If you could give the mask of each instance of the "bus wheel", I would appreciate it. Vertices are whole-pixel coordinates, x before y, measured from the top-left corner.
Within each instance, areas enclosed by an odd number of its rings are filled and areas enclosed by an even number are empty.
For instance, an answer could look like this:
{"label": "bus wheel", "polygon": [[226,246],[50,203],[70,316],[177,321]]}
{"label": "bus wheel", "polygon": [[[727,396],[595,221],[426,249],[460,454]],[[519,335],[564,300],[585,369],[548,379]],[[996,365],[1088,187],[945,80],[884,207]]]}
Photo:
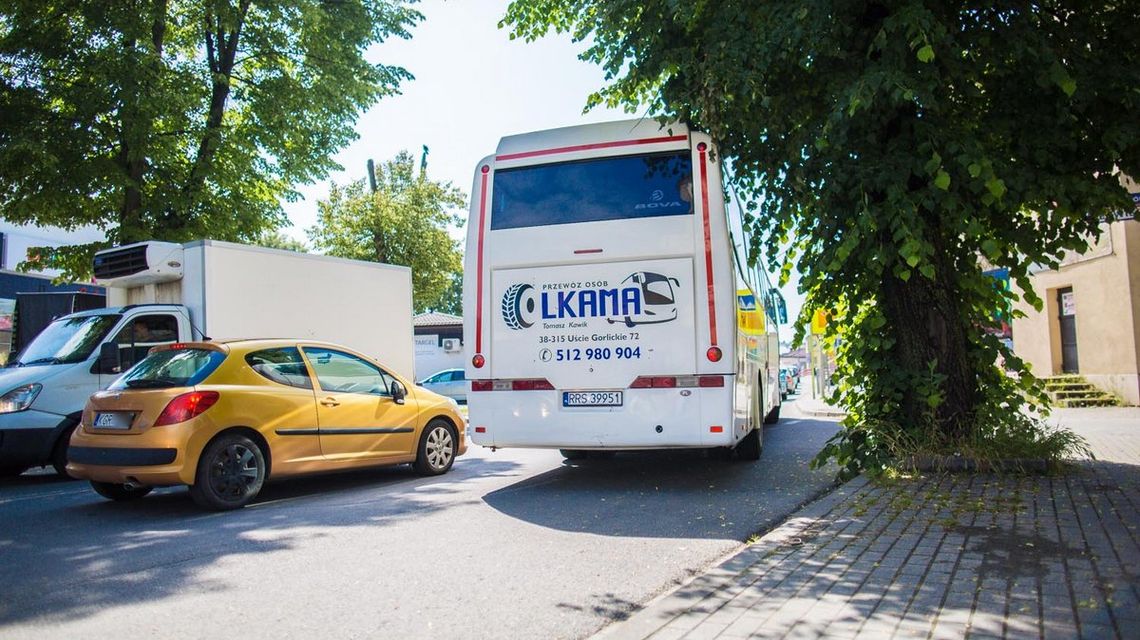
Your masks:
{"label": "bus wheel", "polygon": [[780,415],[780,410],[782,405],[777,404],[767,415],[764,420],[764,424],[774,424],[778,422]]}
{"label": "bus wheel", "polygon": [[589,453],[585,450],[565,449],[560,449],[560,452],[564,459],[572,461],[585,459]]}
{"label": "bus wheel", "polygon": [[760,459],[762,451],[761,428],[755,428],[746,435],[736,446],[735,451],[738,458],[742,460],[755,461]]}

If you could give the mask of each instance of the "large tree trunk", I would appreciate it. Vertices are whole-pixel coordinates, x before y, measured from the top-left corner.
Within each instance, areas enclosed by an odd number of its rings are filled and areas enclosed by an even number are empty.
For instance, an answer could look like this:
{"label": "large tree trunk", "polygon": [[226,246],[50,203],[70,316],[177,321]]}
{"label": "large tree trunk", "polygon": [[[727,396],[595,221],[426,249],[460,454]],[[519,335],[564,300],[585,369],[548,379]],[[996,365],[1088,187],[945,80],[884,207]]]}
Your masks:
{"label": "large tree trunk", "polygon": [[243,0],[239,5],[233,18],[234,23],[227,28],[224,18],[208,12],[206,16],[206,48],[207,60],[211,73],[211,95],[206,115],[204,131],[187,180],[182,189],[183,205],[190,213],[211,169],[214,157],[222,142],[222,123],[231,86],[231,82],[241,33],[251,0]]}
{"label": "large tree trunk", "polygon": [[[972,434],[975,426],[975,413],[979,398],[977,379],[970,364],[968,332],[959,309],[960,297],[955,294],[952,276],[946,265],[937,265],[935,281],[929,280],[915,272],[907,282],[888,274],[881,287],[878,301],[896,342],[893,348],[904,371],[910,374],[928,375],[930,362],[935,362],[934,372],[946,377],[939,387],[944,400],[932,410],[936,426],[951,439],[962,439]],[[927,399],[912,383],[907,388],[902,404],[904,427],[914,426],[932,411]]]}
{"label": "large tree trunk", "polygon": [[[153,127],[149,114],[145,114],[140,105],[151,99],[149,87],[138,82],[139,77],[154,78],[153,74],[143,73],[132,73],[124,80],[122,101],[119,114],[120,142],[117,160],[126,180],[121,208],[119,213],[118,240],[121,245],[149,239],[152,233],[141,218],[143,210],[144,187],[149,166],[146,160],[146,150]],[[151,7],[150,33],[152,49],[143,59],[143,65],[153,64],[157,68],[161,68],[166,30],[167,0],[155,0]],[[132,39],[124,42],[125,51],[133,52],[137,46],[137,41]]]}

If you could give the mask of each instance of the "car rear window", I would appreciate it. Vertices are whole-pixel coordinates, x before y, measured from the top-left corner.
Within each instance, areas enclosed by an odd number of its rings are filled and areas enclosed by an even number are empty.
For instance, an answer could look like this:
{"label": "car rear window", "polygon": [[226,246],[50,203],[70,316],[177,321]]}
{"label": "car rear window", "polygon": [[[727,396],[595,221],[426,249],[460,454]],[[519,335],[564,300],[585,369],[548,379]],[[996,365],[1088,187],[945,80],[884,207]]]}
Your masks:
{"label": "car rear window", "polygon": [[491,226],[493,230],[611,220],[692,214],[692,166],[689,151],[638,155],[496,170],[492,196]]}
{"label": "car rear window", "polygon": [[308,389],[313,388],[310,376],[298,349],[294,347],[259,350],[246,355],[245,359],[252,369],[260,375],[276,383],[299,388]]}
{"label": "car rear window", "polygon": [[136,364],[110,386],[113,390],[151,388],[164,388],[194,386],[200,383],[214,371],[226,357],[224,353],[209,349],[188,348],[184,349],[166,349],[152,353]]}

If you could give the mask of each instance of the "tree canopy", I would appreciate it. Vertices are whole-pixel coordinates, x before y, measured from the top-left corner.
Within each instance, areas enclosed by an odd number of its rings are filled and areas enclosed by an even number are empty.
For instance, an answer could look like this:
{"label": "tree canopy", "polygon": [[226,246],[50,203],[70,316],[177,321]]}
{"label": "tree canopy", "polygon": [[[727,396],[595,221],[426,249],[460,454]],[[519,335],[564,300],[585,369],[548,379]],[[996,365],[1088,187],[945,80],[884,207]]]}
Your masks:
{"label": "tree canopy", "polygon": [[204,237],[248,242],[285,222],[280,202],[297,197],[293,185],[315,181],[337,167],[332,154],[356,137],[353,126],[358,113],[412,77],[404,69],[367,62],[365,49],[392,36],[409,38],[408,28],[422,17],[398,0],[255,2],[251,0],[122,0],[56,1],[0,0],[0,216],[12,222],[73,228],[91,224],[106,230],[108,242],[39,252],[38,267],[62,267],[72,276],[88,274],[93,251],[104,246],[150,239],[181,241]]}
{"label": "tree canopy", "polygon": [[[1117,174],[1140,175],[1140,47],[1134,31],[1140,6],[1135,2],[1054,0],[989,3],[908,0],[760,2],[741,0],[681,4],[670,0],[516,0],[503,21],[518,36],[533,40],[553,29],[590,43],[582,57],[604,66],[609,83],[586,102],[683,120],[712,134],[732,169],[732,183],[748,203],[754,259],[766,258],[773,269],[799,271],[807,303],[798,323],[800,336],[815,308],[833,312],[829,330],[839,347],[839,398],[849,411],[844,431],[824,450],[849,472],[881,466],[883,460],[916,445],[961,452],[1018,433],[1035,443],[1048,435],[1019,409],[1041,401],[1040,390],[1019,360],[985,330],[1016,293],[1002,290],[983,273],[982,261],[1007,270],[1029,300],[1040,305],[1028,279],[1031,264],[1055,265],[1065,250],[1078,250],[1108,215],[1132,206]],[[994,364],[1000,354],[1022,376],[1008,378]]]}
{"label": "tree canopy", "polygon": [[408,266],[412,268],[413,304],[416,313],[432,310],[455,314],[461,313],[461,290],[455,283],[461,282],[462,256],[458,242],[450,237],[448,228],[462,226],[465,217],[455,212],[466,205],[465,195],[449,183],[430,180],[422,170],[417,172],[415,158],[405,151],[376,168],[376,192],[371,192],[363,179],[344,186],[333,185],[327,200],[318,203],[318,222],[307,233],[315,248],[333,256]]}
{"label": "tree canopy", "polygon": [[301,253],[310,253],[309,249],[305,242],[294,239],[279,231],[266,231],[253,241],[252,244],[263,247],[286,250]]}

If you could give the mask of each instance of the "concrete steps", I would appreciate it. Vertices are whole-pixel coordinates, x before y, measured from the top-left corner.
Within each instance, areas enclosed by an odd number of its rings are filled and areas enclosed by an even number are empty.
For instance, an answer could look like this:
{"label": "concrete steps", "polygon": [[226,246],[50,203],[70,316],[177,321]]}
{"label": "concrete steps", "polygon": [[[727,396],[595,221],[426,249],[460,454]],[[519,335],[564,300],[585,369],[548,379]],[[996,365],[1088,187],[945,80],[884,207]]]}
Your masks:
{"label": "concrete steps", "polygon": [[1061,375],[1042,378],[1053,406],[1069,408],[1076,407],[1093,407],[1116,406],[1120,403],[1117,397],[1098,388],[1078,375]]}

